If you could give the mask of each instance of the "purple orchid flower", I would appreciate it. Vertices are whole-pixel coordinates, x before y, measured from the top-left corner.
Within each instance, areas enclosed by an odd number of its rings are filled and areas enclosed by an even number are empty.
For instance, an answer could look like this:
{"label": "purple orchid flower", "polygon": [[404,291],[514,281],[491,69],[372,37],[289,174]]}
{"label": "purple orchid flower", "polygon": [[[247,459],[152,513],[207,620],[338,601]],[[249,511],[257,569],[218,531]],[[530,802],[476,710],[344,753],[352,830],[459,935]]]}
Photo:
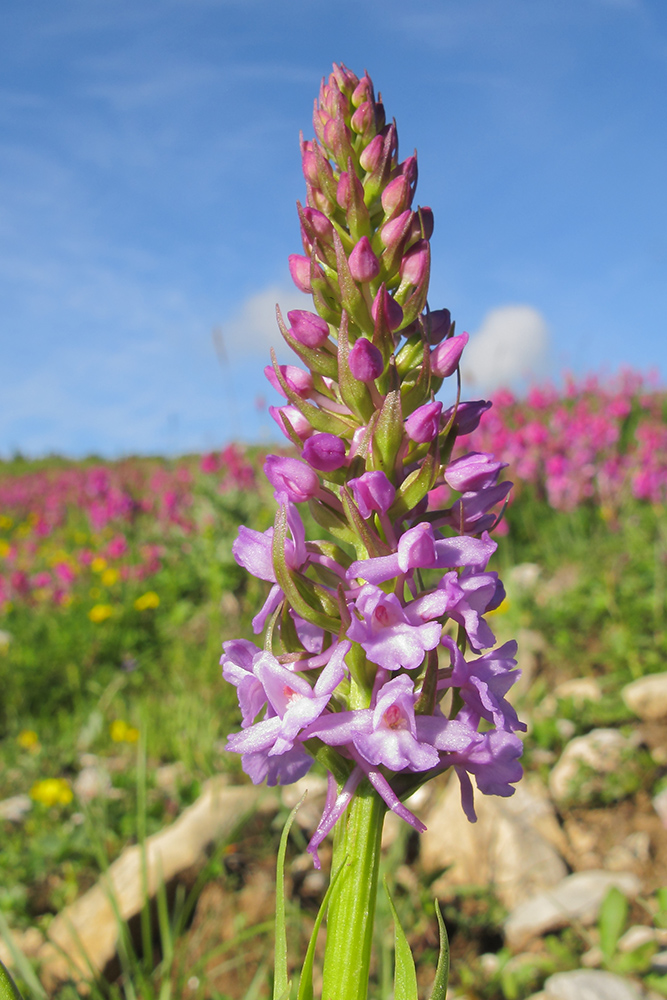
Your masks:
{"label": "purple orchid flower", "polygon": [[405,609],[395,594],[387,594],[376,586],[369,584],[361,588],[353,603],[348,604],[353,617],[347,631],[349,638],[361,645],[370,661],[377,664],[386,670],[394,671],[403,668],[411,670],[420,666],[427,651],[436,648],[439,643],[442,630],[440,623],[430,622],[416,625],[409,619],[409,606]]}
{"label": "purple orchid flower", "polygon": [[519,721],[513,706],[505,699],[505,695],[521,674],[516,668],[516,641],[511,641],[473,661],[466,661],[453,639],[445,635],[441,643],[449,650],[452,669],[451,676],[438,683],[439,691],[453,686],[458,689],[464,702],[459,717],[468,719],[476,728],[482,718],[494,724],[499,731],[513,732],[526,730],[525,724]]}

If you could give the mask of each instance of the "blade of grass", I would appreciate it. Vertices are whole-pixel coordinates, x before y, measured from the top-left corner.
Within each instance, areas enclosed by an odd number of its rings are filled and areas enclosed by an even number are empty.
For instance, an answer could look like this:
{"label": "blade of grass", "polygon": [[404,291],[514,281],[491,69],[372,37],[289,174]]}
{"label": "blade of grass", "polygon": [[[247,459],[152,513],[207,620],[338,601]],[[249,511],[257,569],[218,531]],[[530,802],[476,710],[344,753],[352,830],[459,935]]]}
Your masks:
{"label": "blade of grass", "polygon": [[429,1000],[446,1000],[449,973],[450,955],[448,935],[438,901],[435,899],[435,910],[439,928],[439,956],[433,985]]}
{"label": "blade of grass", "polygon": [[33,995],[41,1000],[48,1000],[47,995],[28,960],[20,949],[16,946],[9,926],[4,916],[0,910],[0,935],[7,945],[17,971]]}
{"label": "blade of grass", "polygon": [[390,894],[386,877],[383,880],[393,916],[395,933],[395,964],[394,987],[394,1000],[417,1000],[418,996],[416,970],[414,960],[404,932],[401,926],[395,906]]}
{"label": "blade of grass", "polygon": [[317,914],[304,961],[299,981],[298,992],[298,1000],[312,1000],[313,996],[312,977],[313,964],[317,938],[327,907],[335,885],[346,863],[345,861],[337,870],[331,879],[321,905]]}
{"label": "blade of grass", "polygon": [[307,793],[305,793],[289,814],[281,836],[277,859],[276,874],[276,890],[275,947],[273,1000],[279,1000],[288,995],[290,987],[287,972],[287,940],[285,914],[284,866],[289,832],[297,813]]}

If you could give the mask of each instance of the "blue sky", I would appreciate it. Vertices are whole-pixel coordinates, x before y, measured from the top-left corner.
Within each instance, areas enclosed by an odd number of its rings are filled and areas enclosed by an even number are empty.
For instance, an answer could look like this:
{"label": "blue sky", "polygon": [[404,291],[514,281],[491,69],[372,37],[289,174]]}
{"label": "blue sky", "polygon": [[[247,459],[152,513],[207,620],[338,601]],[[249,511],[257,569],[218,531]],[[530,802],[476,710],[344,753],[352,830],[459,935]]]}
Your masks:
{"label": "blue sky", "polygon": [[[258,395],[275,402],[262,374],[270,344],[279,342],[271,314],[277,300],[287,309],[308,301],[290,286],[286,255],[301,250],[294,202],[305,197],[298,150],[299,129],[311,137],[312,100],[333,59],[370,73],[398,127],[402,156],[419,149],[418,202],[435,210],[430,307],[449,306],[461,329],[478,338],[467,370],[472,394],[529,374],[656,368],[663,384],[667,381],[667,232],[665,96],[667,92],[667,5],[661,0],[367,0],[332,3],[292,0],[29,0],[2,4],[0,23],[0,454],[176,452],[213,448],[231,439],[260,440],[273,436],[272,421],[256,404]],[[501,362],[489,364],[499,343]]]}

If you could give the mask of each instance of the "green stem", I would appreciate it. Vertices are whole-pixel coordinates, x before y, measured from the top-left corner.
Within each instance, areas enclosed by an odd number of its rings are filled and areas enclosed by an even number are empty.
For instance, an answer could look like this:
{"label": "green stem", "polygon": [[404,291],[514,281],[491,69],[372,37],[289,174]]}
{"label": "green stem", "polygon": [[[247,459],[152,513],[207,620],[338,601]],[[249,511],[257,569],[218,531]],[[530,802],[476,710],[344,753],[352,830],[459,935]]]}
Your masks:
{"label": "green stem", "polygon": [[332,876],[342,867],[328,910],[326,945],[324,959],[322,1000],[366,1000],[367,995],[374,919],[378,882],[381,836],[386,806],[365,780],[359,787],[346,813],[338,823],[335,834],[332,867]]}

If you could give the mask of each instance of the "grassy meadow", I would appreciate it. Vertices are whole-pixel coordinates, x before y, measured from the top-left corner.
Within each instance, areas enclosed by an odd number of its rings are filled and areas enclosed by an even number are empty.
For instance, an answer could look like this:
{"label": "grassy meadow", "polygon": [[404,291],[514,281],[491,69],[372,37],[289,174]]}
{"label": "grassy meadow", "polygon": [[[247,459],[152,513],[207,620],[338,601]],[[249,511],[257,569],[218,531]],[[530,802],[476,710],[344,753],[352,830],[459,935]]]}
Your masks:
{"label": "grassy meadow", "polygon": [[[273,523],[273,499],[261,472],[263,453],[231,446],[220,453],[169,460],[136,457],[117,462],[14,459],[0,464],[0,802],[15,801],[15,814],[0,816],[0,913],[13,931],[46,930],[54,916],[86,890],[125,846],[173,821],[197,796],[205,779],[225,771],[236,784],[246,781],[237,758],[224,752],[225,736],[240,725],[235,690],[222,681],[218,663],[223,639],[252,635],[250,621],[264,598],[266,586],[238,568],[231,546],[241,523],[263,531]],[[505,581],[508,596],[493,618],[500,641],[517,636],[534,645],[531,672],[519,695],[519,710],[530,720],[523,763],[545,780],[569,740],[601,726],[640,733],[634,753],[593,792],[567,806],[580,821],[595,824],[651,813],[651,801],[667,784],[667,764],[658,734],[640,728],[619,693],[632,680],[667,669],[667,398],[632,375],[611,384],[570,385],[563,394],[545,388],[521,402],[503,394],[477,433],[465,440],[466,450],[495,450],[508,464],[507,475],[517,483],[498,535],[499,548],[491,563]],[[591,945],[587,930],[575,927],[547,937],[529,960],[513,965],[499,932],[504,913],[493,893],[462,889],[445,901],[454,961],[454,985],[463,995],[482,1000],[522,1000],[558,969],[576,968]],[[99,996],[213,998],[264,995],[272,936],[264,927],[247,953],[252,975],[240,985],[165,965],[163,951],[138,963],[137,980],[92,985]],[[249,825],[240,844],[220,846],[206,876],[228,894],[242,894],[250,873],[273,865],[280,824]],[[422,968],[433,961],[435,920],[428,881],[414,864],[415,877],[396,884],[394,895]],[[667,850],[654,859],[654,880],[626,919],[667,925]],[[595,678],[602,696],[593,702],[553,694],[561,683],[578,678]],[[386,866],[391,874],[415,858],[415,843],[407,834],[394,842]],[[667,978],[651,972],[650,955],[628,970],[667,997]],[[107,777],[104,788],[84,788],[80,773],[96,768]],[[380,996],[389,945],[380,938],[377,979]],[[171,944],[189,948],[192,925],[184,920]],[[313,898],[300,893],[304,922],[313,924]],[[254,922],[239,909],[239,943]],[[297,857],[304,847],[297,836],[290,850]],[[74,987],[65,987],[60,996],[75,996]]]}

